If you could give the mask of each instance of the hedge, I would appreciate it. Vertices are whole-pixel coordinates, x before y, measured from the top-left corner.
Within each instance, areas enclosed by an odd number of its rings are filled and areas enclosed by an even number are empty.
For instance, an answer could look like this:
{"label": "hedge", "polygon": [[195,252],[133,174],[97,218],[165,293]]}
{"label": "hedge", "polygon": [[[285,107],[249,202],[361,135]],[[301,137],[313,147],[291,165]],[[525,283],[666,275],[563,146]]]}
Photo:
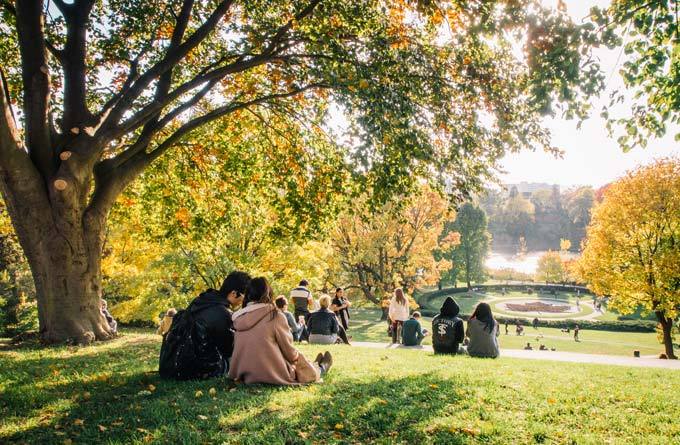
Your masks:
{"label": "hedge", "polygon": [[[539,319],[539,326],[543,327],[558,328],[562,329],[567,328],[573,329],[575,325],[579,324],[579,328],[584,329],[608,331],[629,332],[655,332],[657,322],[649,320],[623,320],[609,321],[587,320],[576,320],[572,319],[560,320]],[[519,318],[502,316],[497,316],[496,319],[502,326],[506,321],[512,325],[519,324],[527,326],[532,326],[532,319]],[[430,317],[437,315],[440,311],[432,309],[427,308],[419,310],[422,315]],[[470,315],[460,315],[462,319],[467,320]]]}

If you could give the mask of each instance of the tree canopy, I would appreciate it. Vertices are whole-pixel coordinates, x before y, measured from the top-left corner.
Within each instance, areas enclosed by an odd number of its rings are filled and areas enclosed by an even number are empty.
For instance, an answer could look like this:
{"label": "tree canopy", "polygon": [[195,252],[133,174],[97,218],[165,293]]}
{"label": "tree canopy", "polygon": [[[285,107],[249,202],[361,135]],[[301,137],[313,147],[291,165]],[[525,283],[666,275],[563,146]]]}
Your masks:
{"label": "tree canopy", "polygon": [[680,161],[676,158],[667,158],[637,169],[609,186],[604,193],[604,200],[595,207],[589,228],[582,257],[579,263],[579,273],[596,294],[610,296],[609,304],[623,314],[630,313],[641,307],[655,313],[663,328],[667,356],[674,356],[670,334],[673,321],[678,316],[680,304]]}
{"label": "tree canopy", "polygon": [[[346,163],[348,175],[379,202],[411,192],[422,179],[444,185],[454,200],[466,197],[492,175],[504,153],[529,146],[555,151],[541,122],[542,115],[561,111],[568,116],[583,116],[587,111],[586,99],[603,88],[603,76],[588,52],[599,37],[592,23],[576,24],[563,11],[544,8],[536,0],[444,1],[241,0],[99,1],[1,1],[0,25],[0,187],[19,240],[30,263],[36,289],[41,332],[46,341],[106,339],[111,333],[98,309],[102,288],[101,264],[108,215],[120,194],[155,161],[187,144],[197,128],[227,119],[224,137],[237,138],[253,130],[242,116],[252,113],[262,126],[276,128],[288,137],[280,122],[296,121],[303,127],[291,141],[270,144],[272,166],[303,187],[317,172],[303,163],[289,169],[284,152],[313,157],[328,148]],[[330,134],[332,108],[340,110],[350,131],[342,138]],[[175,214],[185,220],[190,208],[182,207]],[[513,50],[524,37],[524,53]],[[331,192],[319,184],[316,196]],[[283,193],[296,193],[284,185]]]}

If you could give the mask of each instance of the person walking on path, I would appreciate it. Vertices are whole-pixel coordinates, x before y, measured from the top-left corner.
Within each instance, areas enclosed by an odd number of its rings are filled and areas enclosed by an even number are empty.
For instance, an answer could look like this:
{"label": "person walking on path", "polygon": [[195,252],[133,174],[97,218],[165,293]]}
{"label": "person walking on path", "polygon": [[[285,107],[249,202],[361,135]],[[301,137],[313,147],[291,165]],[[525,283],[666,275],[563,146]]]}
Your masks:
{"label": "person walking on path", "polygon": [[389,316],[392,326],[392,344],[400,342],[403,324],[409,317],[409,301],[407,296],[406,296],[401,288],[397,288],[394,292],[394,295],[390,302],[389,311]]}
{"label": "person walking on path", "polygon": [[500,350],[498,342],[499,330],[498,322],[494,318],[490,306],[483,302],[478,304],[468,322],[466,335],[470,339],[467,348],[468,355],[475,357],[496,358],[500,355]]}
{"label": "person walking on path", "polygon": [[580,329],[578,325],[575,325],[574,330],[574,340],[577,342],[579,342],[579,331]]}
{"label": "person walking on path", "polygon": [[442,306],[438,315],[433,318],[432,325],[433,336],[432,341],[435,354],[456,354],[460,352],[464,352],[464,350],[460,350],[460,344],[464,339],[464,327],[462,319],[458,317],[459,311],[459,307],[451,297],[447,297]]}

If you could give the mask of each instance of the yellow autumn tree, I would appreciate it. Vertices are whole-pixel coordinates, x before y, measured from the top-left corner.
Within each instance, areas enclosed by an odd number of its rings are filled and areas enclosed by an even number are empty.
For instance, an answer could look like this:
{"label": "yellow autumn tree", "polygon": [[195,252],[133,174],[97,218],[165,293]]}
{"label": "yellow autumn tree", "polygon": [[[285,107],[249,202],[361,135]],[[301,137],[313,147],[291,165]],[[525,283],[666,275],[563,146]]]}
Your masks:
{"label": "yellow autumn tree", "polygon": [[666,354],[670,359],[674,357],[671,331],[674,319],[678,316],[680,304],[680,158],[664,158],[652,164],[638,168],[609,186],[605,192],[603,201],[595,207],[584,245],[584,250],[578,266],[578,272],[596,294],[610,296],[609,305],[624,314],[633,312],[639,307],[654,312],[662,328]]}
{"label": "yellow autumn tree", "polygon": [[346,280],[360,289],[366,299],[376,304],[396,287],[402,287],[408,292],[419,286],[437,283],[441,273],[452,266],[448,260],[437,260],[434,254],[436,250],[459,242],[459,237],[452,235],[439,240],[445,223],[454,219],[454,213],[448,207],[448,202],[437,192],[424,186],[420,191],[396,209],[393,203],[378,209],[372,209],[364,200],[357,200],[354,204],[354,211],[342,214],[332,235],[332,243],[341,267],[346,275]]}

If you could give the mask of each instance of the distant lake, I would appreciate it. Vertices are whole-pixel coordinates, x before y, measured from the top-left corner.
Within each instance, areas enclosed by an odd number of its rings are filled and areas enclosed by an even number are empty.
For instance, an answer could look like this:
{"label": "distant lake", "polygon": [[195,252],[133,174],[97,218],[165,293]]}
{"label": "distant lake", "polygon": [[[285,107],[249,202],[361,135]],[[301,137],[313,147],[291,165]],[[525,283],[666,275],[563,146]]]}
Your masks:
{"label": "distant lake", "polygon": [[[516,271],[528,274],[534,274],[536,271],[539,258],[547,252],[544,251],[534,251],[532,252],[528,252],[521,257],[515,255],[504,253],[492,252],[487,259],[485,263],[486,267],[492,269],[512,269]],[[563,258],[570,259],[576,258],[580,255],[573,253],[565,253],[567,254],[562,254]]]}

